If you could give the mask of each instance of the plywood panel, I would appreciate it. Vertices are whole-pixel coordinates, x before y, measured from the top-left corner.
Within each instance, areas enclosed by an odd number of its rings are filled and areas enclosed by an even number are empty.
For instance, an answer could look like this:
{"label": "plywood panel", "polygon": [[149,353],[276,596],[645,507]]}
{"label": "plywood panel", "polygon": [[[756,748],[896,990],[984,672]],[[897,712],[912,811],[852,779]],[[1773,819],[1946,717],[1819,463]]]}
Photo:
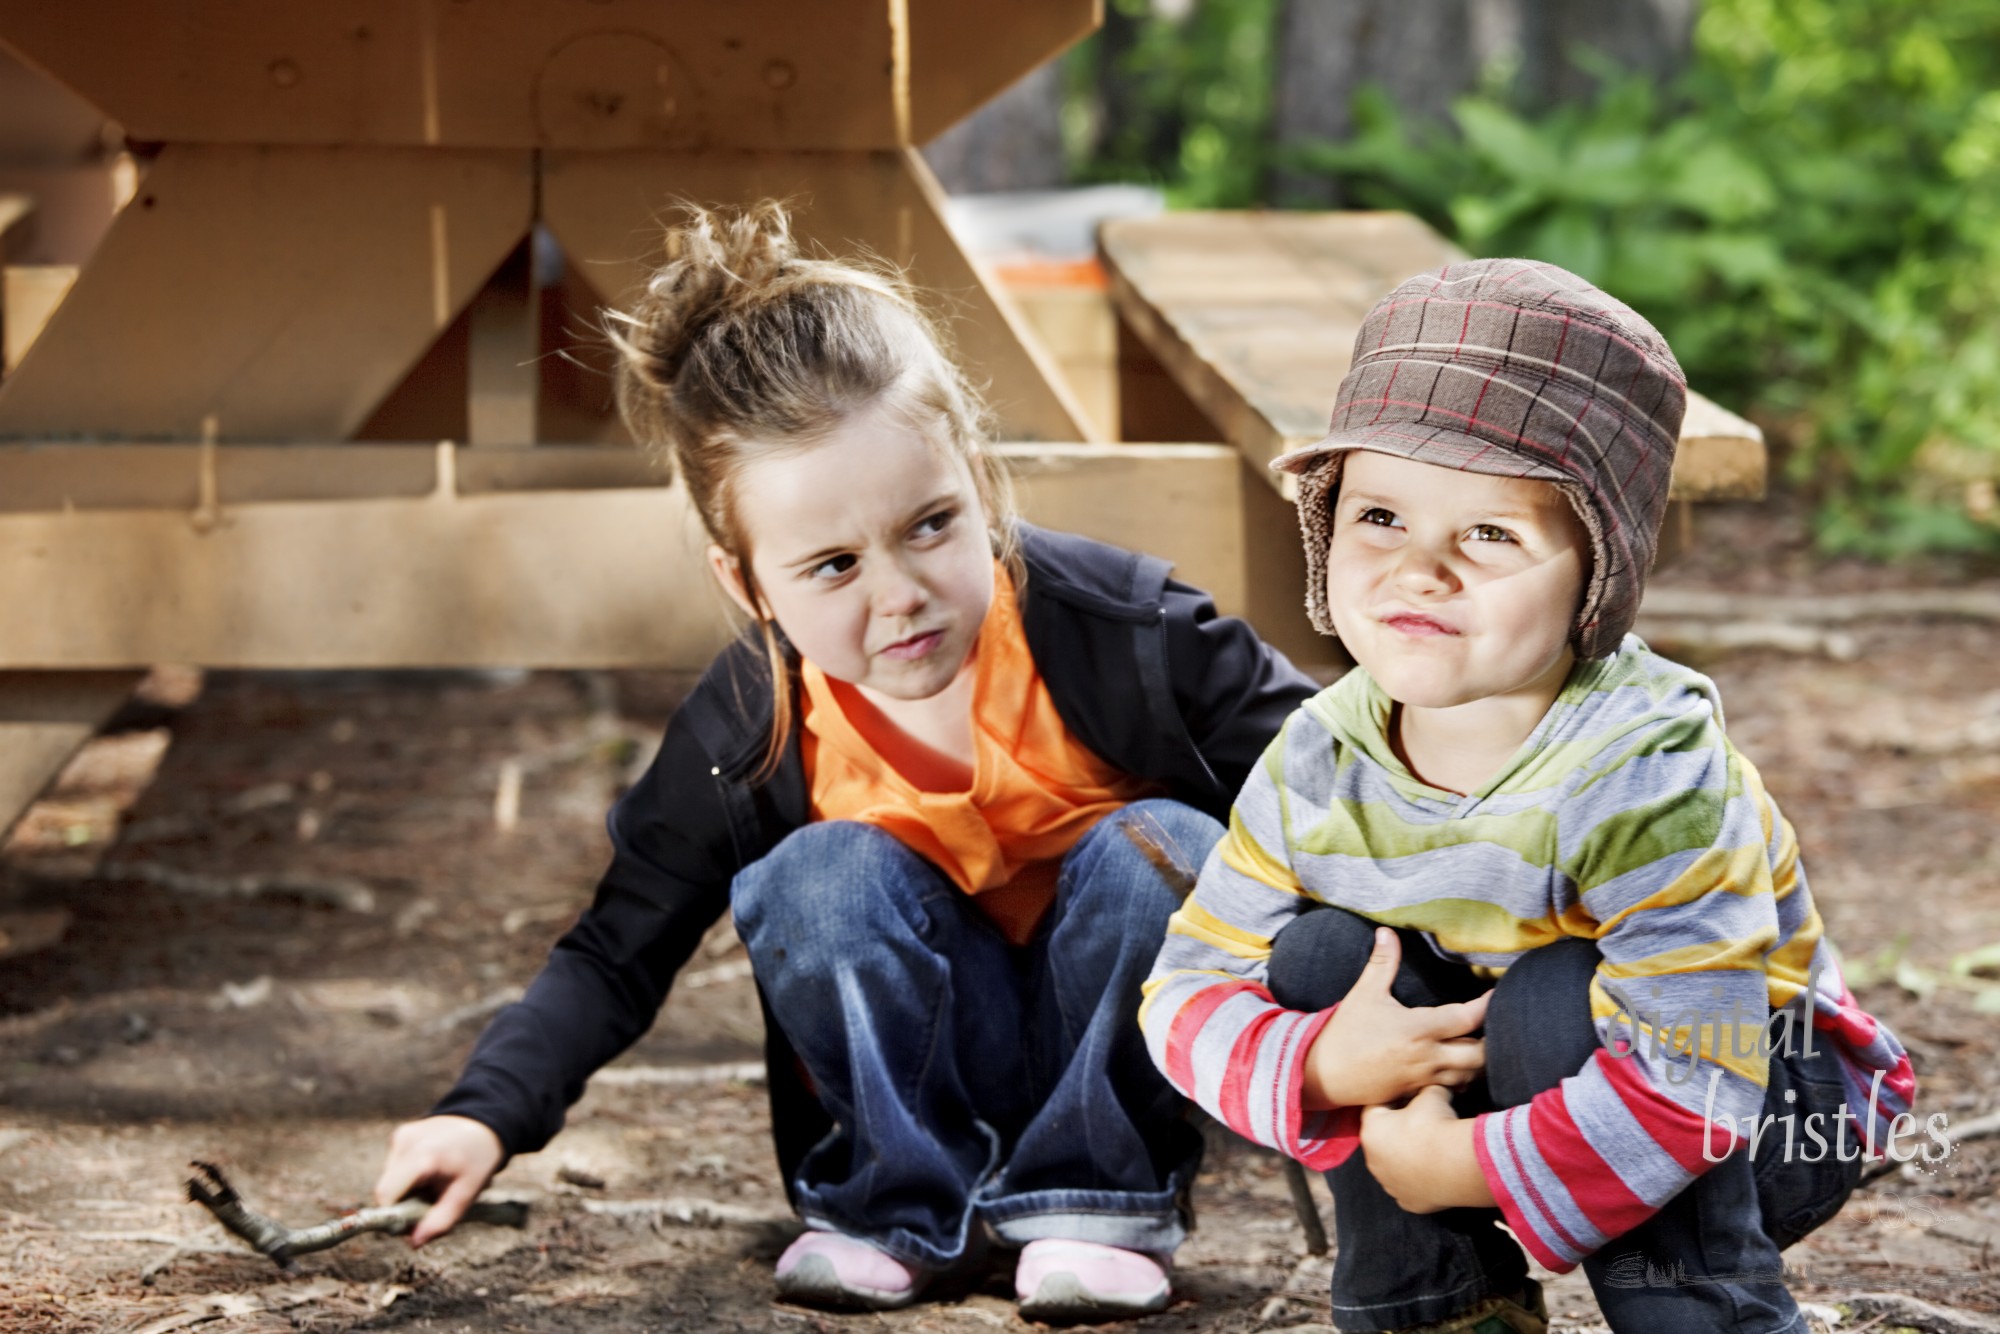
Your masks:
{"label": "plywood panel", "polygon": [[904,152],[787,154],[549,154],[544,157],[542,216],[581,275],[614,302],[639,284],[659,250],[662,221],[677,198],[705,204],[739,204],[770,196],[794,201],[796,230],[802,239],[839,255],[866,249],[908,267],[915,282],[943,303],[961,357],[976,378],[988,379],[1001,436],[1012,439],[1060,441],[1098,438],[1049,358],[999,287],[980,274],[944,225],[936,185],[913,150]]}
{"label": "plywood panel", "polygon": [[256,149],[178,145],[165,150],[28,356],[0,390],[0,437],[197,437],[211,415],[229,439],[340,439],[361,425],[529,228],[533,195],[530,154],[379,149]]}
{"label": "plywood panel", "polygon": [[[730,631],[706,569],[699,529],[679,488],[659,486],[597,491],[461,494],[455,469],[543,453],[442,448],[429,453],[435,487],[428,495],[370,500],[228,503],[201,522],[187,509],[109,510],[0,514],[0,668],[137,666],[162,660],[223,667],[573,666],[702,666]],[[1244,600],[1242,509],[1231,502],[1235,451],[1218,447],[1001,446],[1021,482],[1027,517],[1163,555],[1237,611]],[[591,453],[629,460],[626,451],[568,451],[577,470],[588,470]],[[342,459],[355,445],[292,451]],[[71,460],[89,463],[85,447],[71,446]]]}
{"label": "plywood panel", "polygon": [[140,680],[142,673],[131,671],[102,672],[0,672],[0,838],[6,833],[74,754],[108,720]]}
{"label": "plywood panel", "polygon": [[1093,31],[1102,21],[1102,0],[1050,0],[1002,5],[967,4],[962,0],[909,0],[911,67],[911,142],[925,144],[1035,68]]}
{"label": "plywood panel", "polygon": [[[305,5],[256,0],[94,0],[76,7],[39,0],[0,0],[0,39],[124,124],[136,138],[169,142],[697,149],[713,147],[822,148],[892,147],[901,142],[892,98],[890,8],[886,0],[736,0],[726,5],[690,0],[333,0]],[[966,8],[987,33],[1004,33],[1022,18],[1019,6]],[[1074,0],[1040,0],[1027,11],[1074,8]]]}

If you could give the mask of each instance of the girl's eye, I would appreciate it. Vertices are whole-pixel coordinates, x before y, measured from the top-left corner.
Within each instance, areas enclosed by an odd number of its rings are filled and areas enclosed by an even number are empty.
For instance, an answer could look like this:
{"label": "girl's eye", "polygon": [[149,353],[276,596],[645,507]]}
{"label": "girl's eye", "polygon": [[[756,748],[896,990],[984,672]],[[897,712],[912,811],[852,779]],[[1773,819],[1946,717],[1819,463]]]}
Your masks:
{"label": "girl's eye", "polygon": [[1394,513],[1381,507],[1371,506],[1363,509],[1355,516],[1358,522],[1387,527],[1398,527],[1398,520]]}
{"label": "girl's eye", "polygon": [[807,579],[817,581],[830,582],[844,575],[856,565],[857,559],[851,554],[842,553],[810,568],[805,572]]}
{"label": "girl's eye", "polygon": [[929,515],[918,521],[913,531],[916,537],[921,538],[935,536],[947,529],[957,516],[957,510],[945,509]]}
{"label": "girl's eye", "polygon": [[1484,542],[1514,542],[1514,537],[1505,529],[1492,523],[1476,524],[1470,533],[1473,540]]}

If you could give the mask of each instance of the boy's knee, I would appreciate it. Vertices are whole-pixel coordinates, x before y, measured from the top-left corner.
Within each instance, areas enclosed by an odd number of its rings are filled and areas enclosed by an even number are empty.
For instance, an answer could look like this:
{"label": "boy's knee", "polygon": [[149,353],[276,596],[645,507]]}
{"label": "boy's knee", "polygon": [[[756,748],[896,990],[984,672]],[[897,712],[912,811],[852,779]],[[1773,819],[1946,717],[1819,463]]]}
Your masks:
{"label": "boy's knee", "polygon": [[1268,968],[1268,982],[1274,1001],[1290,1010],[1312,1011],[1325,1009],[1343,1000],[1366,965],[1373,948],[1376,924],[1337,906],[1309,910],[1282,928],[1274,938]]}
{"label": "boy's knee", "polygon": [[1590,986],[1602,956],[1593,940],[1566,937],[1529,951],[1511,965],[1494,986],[1485,1021],[1489,1087],[1498,1106],[1522,1104],[1581,1069],[1599,1046],[1590,1008]]}

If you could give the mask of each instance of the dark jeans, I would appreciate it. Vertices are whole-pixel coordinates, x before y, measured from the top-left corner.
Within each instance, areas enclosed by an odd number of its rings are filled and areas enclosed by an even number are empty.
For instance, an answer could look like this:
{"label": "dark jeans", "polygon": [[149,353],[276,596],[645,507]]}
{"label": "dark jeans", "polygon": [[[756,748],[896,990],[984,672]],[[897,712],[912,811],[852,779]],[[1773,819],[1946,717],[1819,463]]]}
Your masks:
{"label": "dark jeans", "polygon": [[[1833,1215],[1854,1189],[1863,1164],[1827,1157],[1816,1164],[1769,1151],[1758,1158],[1739,1152],[1710,1168],[1645,1222],[1582,1262],[1608,1324],[1617,1334],[1804,1333],[1807,1327],[1783,1283],[1779,1252]],[[1440,1321],[1491,1295],[1515,1292],[1527,1274],[1526,1256],[1498,1226],[1499,1210],[1462,1208],[1421,1215],[1406,1212],[1377,1184],[1359,1151],[1326,1175],[1333,1192],[1338,1243],[1332,1286],[1334,1324],[1343,1331],[1382,1331]],[[1578,1071],[1599,1047],[1587,993],[1600,956],[1593,942],[1569,937],[1523,955],[1495,984],[1438,955],[1419,932],[1400,929],[1403,962],[1391,993],[1406,1006],[1426,1006],[1469,1000],[1492,988],[1485,1028],[1486,1076],[1453,1099],[1462,1116],[1521,1104]],[[1281,931],[1274,944],[1269,975],[1273,997],[1290,1009],[1321,1010],[1344,999],[1372,952],[1374,924],[1339,908],[1311,910]],[[1822,1035],[1814,1055],[1773,1049],[1766,1113],[1832,1113],[1845,1098],[1837,1056]]]}
{"label": "dark jeans", "polygon": [[1026,946],[1013,947],[953,882],[885,831],[855,822],[820,822],[801,827],[736,877],[732,910],[769,1008],[805,1067],[834,1128],[802,1158],[792,1195],[807,1222],[871,1240],[909,1265],[940,1271],[964,1258],[981,1221],[1009,1244],[1055,1236],[1169,1254],[1185,1236],[1184,1202],[1202,1147],[1181,1098],[1150,1061],[1136,1019],[1140,990],[1177,899],[1119,828],[1130,814],[1157,822],[1189,865],[1199,865],[1223,831],[1211,817],[1172,801],[1150,799],[1100,821],[1064,858],[1053,905]]}

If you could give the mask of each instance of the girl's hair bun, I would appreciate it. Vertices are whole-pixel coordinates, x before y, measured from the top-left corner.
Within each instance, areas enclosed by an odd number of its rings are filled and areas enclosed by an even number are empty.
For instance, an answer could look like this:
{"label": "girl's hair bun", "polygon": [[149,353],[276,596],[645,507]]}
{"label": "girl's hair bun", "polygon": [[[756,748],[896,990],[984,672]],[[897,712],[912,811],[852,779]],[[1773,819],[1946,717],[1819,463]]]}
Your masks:
{"label": "girl's hair bun", "polygon": [[801,253],[784,203],[767,199],[739,209],[680,205],[680,219],[664,236],[665,258],[624,310],[606,311],[604,329],[615,350],[619,409],[637,441],[663,462],[686,472],[689,452],[714,442],[718,435],[811,433],[815,396],[836,416],[878,393],[916,362],[944,359],[942,337],[925,316],[900,271],[867,258],[834,260]]}

